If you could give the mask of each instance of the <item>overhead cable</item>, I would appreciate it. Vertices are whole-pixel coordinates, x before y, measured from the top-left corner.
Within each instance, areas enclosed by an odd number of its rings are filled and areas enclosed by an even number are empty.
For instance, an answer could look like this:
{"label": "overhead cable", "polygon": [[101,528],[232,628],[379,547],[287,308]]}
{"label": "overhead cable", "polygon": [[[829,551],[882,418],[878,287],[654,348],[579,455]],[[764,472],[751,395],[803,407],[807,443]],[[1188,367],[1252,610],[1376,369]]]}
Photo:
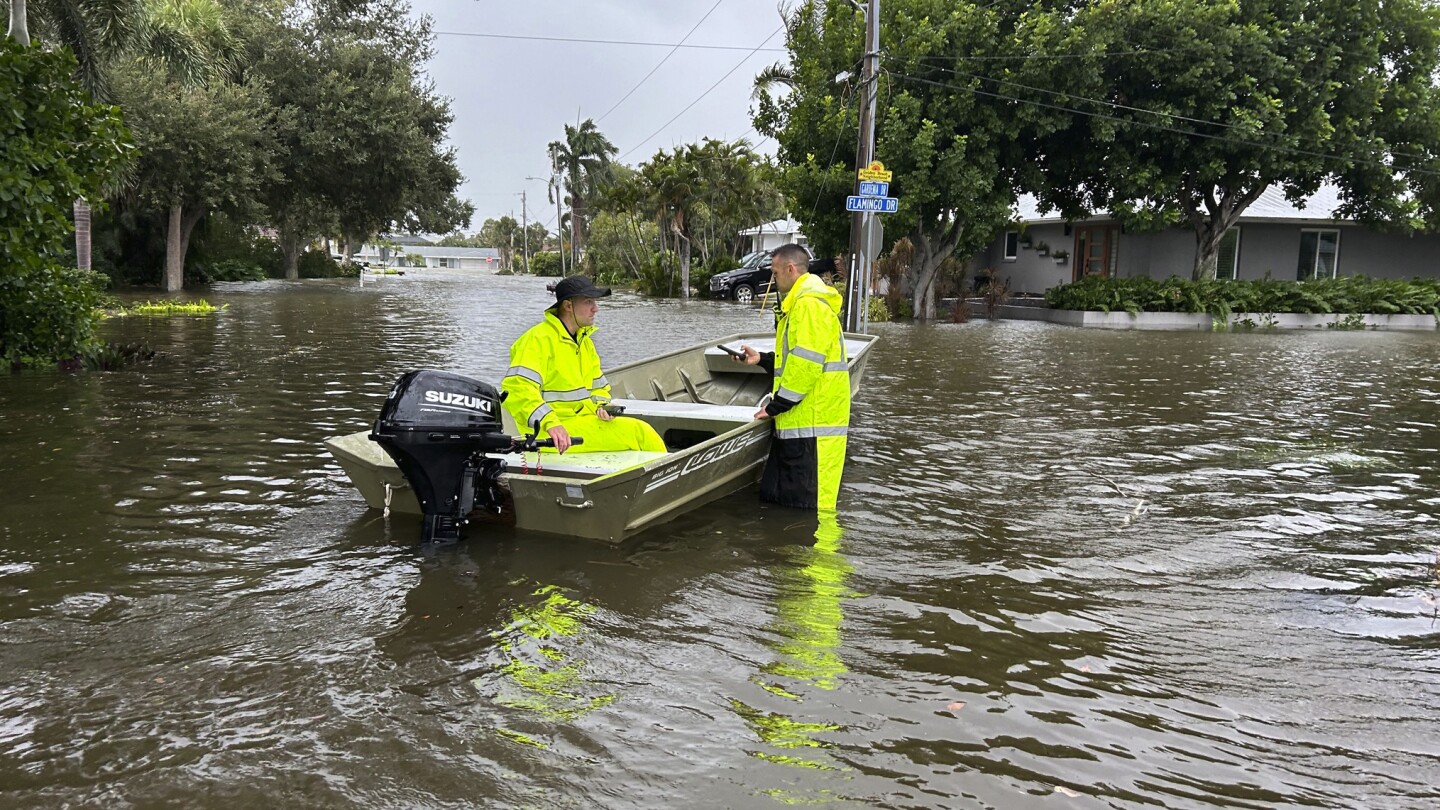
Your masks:
{"label": "overhead cable", "polygon": [[756,51],[787,52],[782,48],[753,48],[746,46],[714,45],[617,40],[502,34],[450,31],[438,31],[433,31],[434,35],[530,41],[617,45],[626,46],[661,47],[730,51]]}
{"label": "overhead cable", "polygon": [[715,4],[707,12],[667,54],[663,59],[618,101],[607,111],[595,120],[597,124],[602,121],[630,97],[676,53],[725,0],[716,0]]}
{"label": "overhead cable", "polygon": [[616,160],[621,160],[636,151],[661,133],[667,127],[687,112],[707,96],[723,82],[727,79],[756,53],[762,50],[765,45],[778,34],[785,30],[783,25],[769,35],[758,45],[751,49],[749,53],[719,79],[703,92],[693,101],[654,132],[636,144],[631,149],[619,156]]}

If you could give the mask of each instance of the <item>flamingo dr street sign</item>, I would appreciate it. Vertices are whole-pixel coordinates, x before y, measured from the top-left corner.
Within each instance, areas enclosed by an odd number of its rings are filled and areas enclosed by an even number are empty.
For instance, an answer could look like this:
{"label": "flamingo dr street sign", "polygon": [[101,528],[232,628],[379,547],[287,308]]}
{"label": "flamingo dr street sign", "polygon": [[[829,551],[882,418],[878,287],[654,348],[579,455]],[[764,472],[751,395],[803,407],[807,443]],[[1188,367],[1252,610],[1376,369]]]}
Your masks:
{"label": "flamingo dr street sign", "polygon": [[898,209],[898,199],[888,196],[892,173],[884,168],[882,162],[875,161],[857,172],[858,184],[858,195],[846,196],[846,210],[852,212],[895,213]]}

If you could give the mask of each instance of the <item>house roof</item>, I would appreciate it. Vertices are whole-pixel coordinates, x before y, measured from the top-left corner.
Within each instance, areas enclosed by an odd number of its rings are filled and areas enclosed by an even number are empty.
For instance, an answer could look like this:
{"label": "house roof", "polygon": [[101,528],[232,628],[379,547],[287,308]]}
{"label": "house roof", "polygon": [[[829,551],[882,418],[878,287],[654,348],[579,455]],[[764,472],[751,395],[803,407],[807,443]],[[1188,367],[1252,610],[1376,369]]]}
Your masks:
{"label": "house roof", "polygon": [[427,257],[444,258],[489,258],[498,259],[500,256],[499,249],[493,248],[456,247],[435,246],[422,246],[406,247],[405,252],[412,253]]}
{"label": "house roof", "polygon": [[434,244],[434,242],[421,236],[410,234],[382,234],[381,238],[399,245],[412,246],[421,246]]}
{"label": "house roof", "polygon": [[739,235],[746,236],[758,235],[762,233],[795,234],[801,231],[800,224],[788,216],[786,218],[772,221],[747,229],[739,231]]}
{"label": "house roof", "polygon": [[[495,248],[451,247],[435,245],[402,245],[391,250],[395,254],[414,254],[429,258],[461,258],[500,259],[499,250]],[[365,244],[360,251],[361,255],[379,255],[379,246],[371,244]]]}
{"label": "house roof", "polygon": [[1301,201],[1303,208],[1286,199],[1283,190],[1275,186],[1268,187],[1256,201],[1242,214],[1241,221],[1252,220],[1312,220],[1335,221],[1334,212],[1342,202],[1338,187],[1328,184],[1321,187],[1315,194]]}
{"label": "house roof", "polygon": [[[1317,192],[1297,204],[1286,199],[1283,189],[1273,185],[1267,188],[1255,202],[1251,204],[1241,216],[1240,222],[1277,222],[1310,221],[1328,222],[1339,221],[1333,216],[1342,201],[1338,187],[1327,184],[1321,186]],[[1017,200],[1018,222],[1037,224],[1066,222],[1057,210],[1042,214],[1034,197],[1025,193]],[[1092,219],[1109,219],[1106,215],[1100,214]]]}

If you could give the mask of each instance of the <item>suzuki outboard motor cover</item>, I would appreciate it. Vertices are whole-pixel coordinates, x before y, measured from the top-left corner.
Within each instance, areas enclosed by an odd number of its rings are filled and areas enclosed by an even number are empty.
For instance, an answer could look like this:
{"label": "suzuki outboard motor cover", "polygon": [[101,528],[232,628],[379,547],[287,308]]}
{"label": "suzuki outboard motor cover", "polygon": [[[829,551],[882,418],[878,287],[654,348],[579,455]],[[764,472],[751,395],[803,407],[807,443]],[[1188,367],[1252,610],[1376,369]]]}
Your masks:
{"label": "suzuki outboard motor cover", "polygon": [[489,463],[479,454],[508,450],[514,440],[503,433],[500,409],[502,396],[489,384],[450,372],[417,369],[402,376],[391,390],[370,435],[395,462],[414,491],[424,514],[423,540],[455,540],[474,504],[477,472],[486,480],[480,481],[482,493],[495,493],[494,480],[503,470],[503,463]]}

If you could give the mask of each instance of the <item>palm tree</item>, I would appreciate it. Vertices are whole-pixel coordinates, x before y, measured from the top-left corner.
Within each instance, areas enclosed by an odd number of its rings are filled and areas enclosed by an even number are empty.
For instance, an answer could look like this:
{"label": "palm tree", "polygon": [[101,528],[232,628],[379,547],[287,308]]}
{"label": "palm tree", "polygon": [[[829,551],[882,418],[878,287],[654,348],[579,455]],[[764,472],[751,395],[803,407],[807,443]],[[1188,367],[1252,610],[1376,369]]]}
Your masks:
{"label": "palm tree", "polygon": [[681,279],[681,298],[689,298],[689,277],[691,253],[691,214],[699,202],[703,184],[698,151],[693,145],[678,147],[673,154],[660,150],[642,169],[642,175],[650,189],[651,202],[662,219],[668,221],[670,232],[676,236],[679,248]]}
{"label": "palm tree", "polygon": [[8,36],[23,46],[30,46],[30,38],[28,33],[26,0],[12,0],[10,8]]}
{"label": "palm tree", "polygon": [[583,250],[587,220],[586,212],[591,201],[597,197],[610,176],[612,160],[619,150],[598,129],[592,119],[587,119],[577,127],[565,125],[565,140],[550,142],[549,148],[556,161],[560,163],[571,210],[570,220],[572,264],[578,264],[580,254]]}

